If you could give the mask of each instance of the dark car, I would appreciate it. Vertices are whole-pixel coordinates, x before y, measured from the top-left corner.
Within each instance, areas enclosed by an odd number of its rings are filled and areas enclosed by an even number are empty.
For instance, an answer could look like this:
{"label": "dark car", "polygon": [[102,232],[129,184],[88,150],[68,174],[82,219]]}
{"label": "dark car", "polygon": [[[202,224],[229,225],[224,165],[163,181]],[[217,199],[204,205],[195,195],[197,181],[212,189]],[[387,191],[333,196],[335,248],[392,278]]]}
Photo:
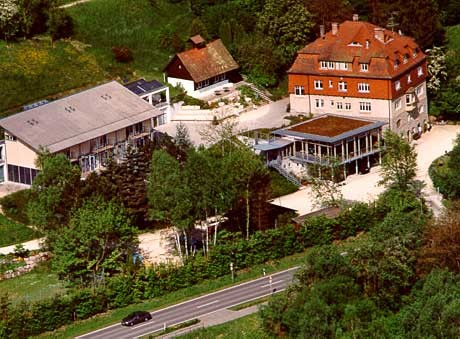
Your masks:
{"label": "dark car", "polygon": [[127,326],[132,326],[139,323],[153,319],[150,313],[145,311],[135,311],[137,312],[133,312],[126,317],[122,320],[121,324]]}

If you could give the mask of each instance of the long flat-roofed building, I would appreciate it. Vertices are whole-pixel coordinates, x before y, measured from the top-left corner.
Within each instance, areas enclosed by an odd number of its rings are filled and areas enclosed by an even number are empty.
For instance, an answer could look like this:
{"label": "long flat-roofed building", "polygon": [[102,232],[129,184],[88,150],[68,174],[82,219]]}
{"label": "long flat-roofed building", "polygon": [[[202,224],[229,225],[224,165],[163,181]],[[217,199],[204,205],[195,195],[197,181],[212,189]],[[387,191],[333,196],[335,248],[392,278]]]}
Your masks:
{"label": "long flat-roofed building", "polygon": [[3,152],[3,162],[0,166],[5,181],[15,182],[30,185],[37,173],[36,161],[38,153],[42,150],[47,150],[52,153],[63,153],[73,162],[79,164],[83,174],[96,170],[104,166],[109,158],[118,161],[123,160],[129,147],[137,147],[143,145],[147,139],[151,137],[153,130],[162,119],[158,119],[165,114],[116,81],[110,82],[10,116],[0,120],[0,125],[5,131],[5,140]]}
{"label": "long flat-roofed building", "polygon": [[281,171],[300,176],[306,172],[310,165],[330,166],[332,161],[342,168],[344,179],[348,175],[366,171],[371,167],[380,162],[382,131],[385,122],[327,114],[319,116],[298,124],[274,131],[274,139],[267,143],[260,143],[254,148],[265,156],[269,165]]}

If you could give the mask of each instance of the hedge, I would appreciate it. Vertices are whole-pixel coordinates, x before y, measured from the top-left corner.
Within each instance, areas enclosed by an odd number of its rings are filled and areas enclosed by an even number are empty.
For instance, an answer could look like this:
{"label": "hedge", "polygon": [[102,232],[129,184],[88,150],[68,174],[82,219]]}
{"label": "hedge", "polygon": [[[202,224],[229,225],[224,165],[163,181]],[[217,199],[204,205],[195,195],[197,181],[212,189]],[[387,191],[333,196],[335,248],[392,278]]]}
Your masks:
{"label": "hedge", "polygon": [[319,217],[310,218],[304,226],[296,230],[292,225],[256,232],[247,241],[239,234],[221,231],[218,245],[212,247],[209,255],[205,256],[200,253],[188,259],[182,267],[163,264],[150,267],[142,267],[137,270],[106,278],[104,286],[97,289],[78,289],[68,294],[32,303],[23,303],[17,306],[8,305],[7,298],[0,298],[0,308],[7,311],[0,317],[0,337],[25,337],[56,329],[73,321],[84,319],[101,312],[139,302],[145,299],[154,298],[179,289],[186,288],[207,279],[213,279],[228,274],[229,263],[233,261],[235,269],[241,269],[303,251],[308,247],[330,243],[335,240],[342,239],[368,229],[375,218],[373,210],[365,204],[357,204],[346,210],[335,220]]}

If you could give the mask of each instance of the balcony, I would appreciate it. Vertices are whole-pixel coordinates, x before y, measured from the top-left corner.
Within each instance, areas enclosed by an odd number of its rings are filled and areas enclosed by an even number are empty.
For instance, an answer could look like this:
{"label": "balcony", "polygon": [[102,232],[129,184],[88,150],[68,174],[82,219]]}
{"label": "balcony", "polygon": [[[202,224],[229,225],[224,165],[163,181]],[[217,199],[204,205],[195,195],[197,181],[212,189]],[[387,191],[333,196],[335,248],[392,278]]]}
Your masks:
{"label": "balcony", "polygon": [[148,136],[149,136],[150,132],[143,129],[141,130],[133,131],[129,133],[128,138],[129,139],[137,139],[142,138]]}
{"label": "balcony", "polygon": [[414,110],[417,106],[416,102],[414,101],[416,100],[410,102],[406,102],[406,104],[405,108],[406,112],[410,112]]}

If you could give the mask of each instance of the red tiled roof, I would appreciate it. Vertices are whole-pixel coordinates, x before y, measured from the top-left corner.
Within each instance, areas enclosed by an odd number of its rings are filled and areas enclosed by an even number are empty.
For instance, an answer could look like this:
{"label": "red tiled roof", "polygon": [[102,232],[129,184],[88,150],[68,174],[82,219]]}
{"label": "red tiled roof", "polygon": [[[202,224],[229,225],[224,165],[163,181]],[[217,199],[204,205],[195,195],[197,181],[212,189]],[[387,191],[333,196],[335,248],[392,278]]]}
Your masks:
{"label": "red tiled roof", "polygon": [[[320,37],[300,50],[296,59],[288,73],[313,74],[328,74],[332,72],[336,75],[356,75],[370,77],[381,77],[392,78],[402,73],[425,60],[425,56],[412,38],[379,27],[370,23],[361,21],[344,21],[339,27],[336,36],[330,32],[326,33],[324,37]],[[319,69],[319,61],[354,62],[353,70],[325,70]],[[369,63],[369,70],[364,74],[359,71],[358,63]],[[382,29],[383,41],[375,37],[375,29]],[[404,55],[408,56],[407,63],[404,63]],[[399,65],[396,69],[394,65],[398,61]],[[413,57],[414,49],[417,54]]]}
{"label": "red tiled roof", "polygon": [[205,47],[199,48],[194,48],[177,54],[177,56],[190,74],[193,80],[196,82],[202,81],[213,77],[223,73],[238,69],[239,66],[230,54],[220,39],[218,39],[208,43]]}

